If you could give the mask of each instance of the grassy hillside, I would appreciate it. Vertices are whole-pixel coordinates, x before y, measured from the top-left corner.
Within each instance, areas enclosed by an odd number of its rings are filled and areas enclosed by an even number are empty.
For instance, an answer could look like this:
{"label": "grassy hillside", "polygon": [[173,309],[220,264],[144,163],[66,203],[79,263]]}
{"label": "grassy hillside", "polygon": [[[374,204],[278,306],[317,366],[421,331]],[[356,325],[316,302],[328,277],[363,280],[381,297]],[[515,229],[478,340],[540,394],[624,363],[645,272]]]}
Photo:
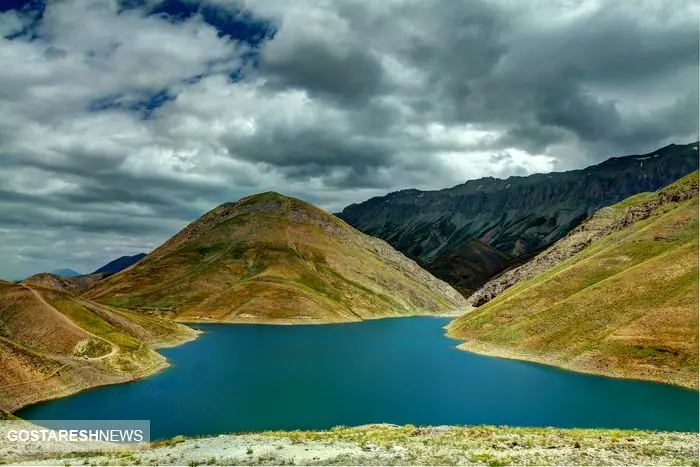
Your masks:
{"label": "grassy hillside", "polygon": [[695,172],[657,193],[636,196],[611,207],[629,221],[627,226],[595,241],[582,251],[543,273],[515,285],[493,300],[452,322],[448,334],[466,342],[459,347],[475,352],[547,363],[585,372],[666,382],[693,388],[698,388],[698,197],[698,174]]}
{"label": "grassy hillside", "polygon": [[169,314],[186,321],[307,323],[354,321],[379,317],[448,312],[464,305],[464,299],[451,287],[435,278],[382,241],[362,234],[335,217],[305,202],[273,193],[265,193],[220,206],[194,222],[134,266],[92,286],[83,296],[105,303],[146,313]]}
{"label": "grassy hillside", "polygon": [[194,337],[194,331],[174,323],[110,308],[74,297],[60,290],[0,282],[0,409],[11,410],[39,400],[62,396],[88,387],[124,381],[150,374],[166,365],[164,358],[152,350],[153,347],[175,344]]}

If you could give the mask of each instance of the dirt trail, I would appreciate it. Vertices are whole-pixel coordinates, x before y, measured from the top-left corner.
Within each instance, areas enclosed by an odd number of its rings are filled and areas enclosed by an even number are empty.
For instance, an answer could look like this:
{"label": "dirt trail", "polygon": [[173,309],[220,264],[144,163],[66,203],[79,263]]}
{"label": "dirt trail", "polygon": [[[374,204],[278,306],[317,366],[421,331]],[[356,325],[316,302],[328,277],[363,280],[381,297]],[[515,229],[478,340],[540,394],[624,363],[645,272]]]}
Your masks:
{"label": "dirt trail", "polygon": [[98,340],[107,343],[111,349],[109,353],[96,357],[89,357],[82,360],[93,361],[102,360],[110,357],[116,354],[119,349],[116,345],[79,326],[58,310],[52,305],[36,290],[24,284],[22,286],[28,290],[49,310],[53,313],[61,320],[69,326]]}

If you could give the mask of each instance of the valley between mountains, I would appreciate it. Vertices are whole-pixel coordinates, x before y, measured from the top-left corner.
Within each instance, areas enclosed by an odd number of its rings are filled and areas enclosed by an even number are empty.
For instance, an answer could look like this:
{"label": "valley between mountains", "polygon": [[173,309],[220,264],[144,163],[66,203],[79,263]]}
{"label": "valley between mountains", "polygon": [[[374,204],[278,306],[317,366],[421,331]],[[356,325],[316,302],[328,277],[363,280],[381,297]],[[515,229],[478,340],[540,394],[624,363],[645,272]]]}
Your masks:
{"label": "valley between mountains", "polygon": [[40,400],[64,396],[89,387],[124,382],[153,374],[168,364],[155,350],[197,338],[197,332],[182,323],[309,324],[352,322],[387,317],[460,315],[448,327],[449,335],[464,342],[460,347],[473,352],[556,365],[576,371],[662,382],[697,389],[698,161],[696,144],[666,147],[647,155],[615,158],[581,171],[473,181],[440,192],[403,191],[353,206],[336,216],[305,202],[270,191],[221,205],[200,217],[146,256],[123,259],[91,274],[68,277],[43,272],[18,283],[0,282],[0,409],[11,411]]}

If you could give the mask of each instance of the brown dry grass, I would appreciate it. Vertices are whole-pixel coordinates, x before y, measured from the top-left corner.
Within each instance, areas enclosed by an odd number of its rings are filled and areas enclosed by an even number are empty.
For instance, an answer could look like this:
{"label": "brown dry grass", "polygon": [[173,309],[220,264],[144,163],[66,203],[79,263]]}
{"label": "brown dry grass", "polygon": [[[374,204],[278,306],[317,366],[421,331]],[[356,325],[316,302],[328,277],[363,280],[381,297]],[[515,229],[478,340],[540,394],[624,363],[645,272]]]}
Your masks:
{"label": "brown dry grass", "polygon": [[301,201],[271,193],[245,199],[234,204],[223,205],[194,222],[135,266],[92,287],[84,296],[110,305],[146,313],[175,316],[184,321],[264,322],[338,322],[381,317],[445,312],[463,305],[464,301],[458,293],[379,240],[361,234],[331,215]]}
{"label": "brown dry grass", "polygon": [[168,345],[193,338],[195,333],[185,327],[166,321],[115,310],[73,297],[56,289],[33,288],[26,285],[0,282],[0,409],[11,410],[36,401],[63,396],[93,386],[121,382],[151,374],[166,365],[165,359],[153,351],[150,346]]}

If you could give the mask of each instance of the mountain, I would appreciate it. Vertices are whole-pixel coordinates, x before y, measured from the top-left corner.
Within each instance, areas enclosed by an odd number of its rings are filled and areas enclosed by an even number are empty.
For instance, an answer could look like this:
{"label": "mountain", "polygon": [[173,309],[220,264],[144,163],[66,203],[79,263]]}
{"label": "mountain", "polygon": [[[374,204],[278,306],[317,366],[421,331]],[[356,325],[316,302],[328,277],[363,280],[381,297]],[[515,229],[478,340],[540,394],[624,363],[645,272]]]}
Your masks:
{"label": "mountain", "polygon": [[168,321],[113,309],[68,294],[62,291],[0,281],[0,410],[12,410],[40,400],[67,395],[89,387],[126,381],[151,374],[167,365],[165,359],[151,348],[175,344],[192,338],[197,334],[188,328]]}
{"label": "mountain", "polygon": [[79,276],[82,274],[70,268],[62,268],[64,269],[59,269],[52,271],[52,275],[53,274],[66,277],[72,277]]}
{"label": "mountain", "polygon": [[[565,240],[555,245],[535,260],[535,275],[524,274],[521,280],[487,303],[455,320],[448,327],[449,335],[466,342],[459,347],[474,352],[551,364],[582,372],[665,382],[698,389],[698,359],[698,175],[696,171],[657,193],[638,195],[599,212],[584,223]],[[580,243],[590,243],[581,250],[561,260],[563,248]],[[542,258],[553,260],[550,268],[543,267]]]}
{"label": "mountain", "polygon": [[[91,274],[82,275],[72,270],[66,269],[57,270],[51,273],[39,273],[29,277],[21,281],[22,284],[55,289],[68,292],[77,292],[87,288],[101,280],[125,269],[136,263],[147,255],[144,252],[133,256],[123,256],[108,263]],[[67,274],[70,270],[75,274]]]}
{"label": "mountain", "polygon": [[114,274],[123,270],[131,266],[139,261],[147,255],[144,253],[140,253],[132,256],[123,256],[116,259],[106,264],[93,272],[93,274],[99,273],[103,273]]}
{"label": "mountain", "polygon": [[524,262],[563,236],[598,209],[613,204],[638,193],[657,190],[698,168],[698,143],[684,145],[671,145],[648,154],[614,158],[582,170],[497,179],[490,177],[470,181],[452,188],[435,191],[403,190],[346,207],[338,216],[363,232],[383,239],[467,296],[499,272]]}
{"label": "mountain", "polygon": [[95,273],[87,275],[80,275],[71,277],[58,275],[51,273],[38,273],[20,282],[22,284],[39,287],[55,289],[67,292],[76,292],[86,288],[110,275],[106,273]]}
{"label": "mountain", "polygon": [[698,176],[696,171],[661,191],[652,193],[642,193],[610,207],[602,208],[562,238],[532,259],[520,266],[508,270],[487,282],[468,298],[468,303],[473,306],[481,306],[518,282],[529,279],[553,267],[576,254],[600,238],[622,229],[641,220],[646,219],[655,214],[660,207],[690,199],[696,196],[697,186],[694,182]]}
{"label": "mountain", "polygon": [[303,201],[268,192],[221,205],[189,225],[134,266],[95,284],[85,293],[85,297],[116,306],[148,313],[169,314],[186,321],[255,322],[295,323],[347,322],[380,317],[446,313],[466,305],[462,296],[447,284],[437,279],[382,241],[360,233],[336,217]]}

